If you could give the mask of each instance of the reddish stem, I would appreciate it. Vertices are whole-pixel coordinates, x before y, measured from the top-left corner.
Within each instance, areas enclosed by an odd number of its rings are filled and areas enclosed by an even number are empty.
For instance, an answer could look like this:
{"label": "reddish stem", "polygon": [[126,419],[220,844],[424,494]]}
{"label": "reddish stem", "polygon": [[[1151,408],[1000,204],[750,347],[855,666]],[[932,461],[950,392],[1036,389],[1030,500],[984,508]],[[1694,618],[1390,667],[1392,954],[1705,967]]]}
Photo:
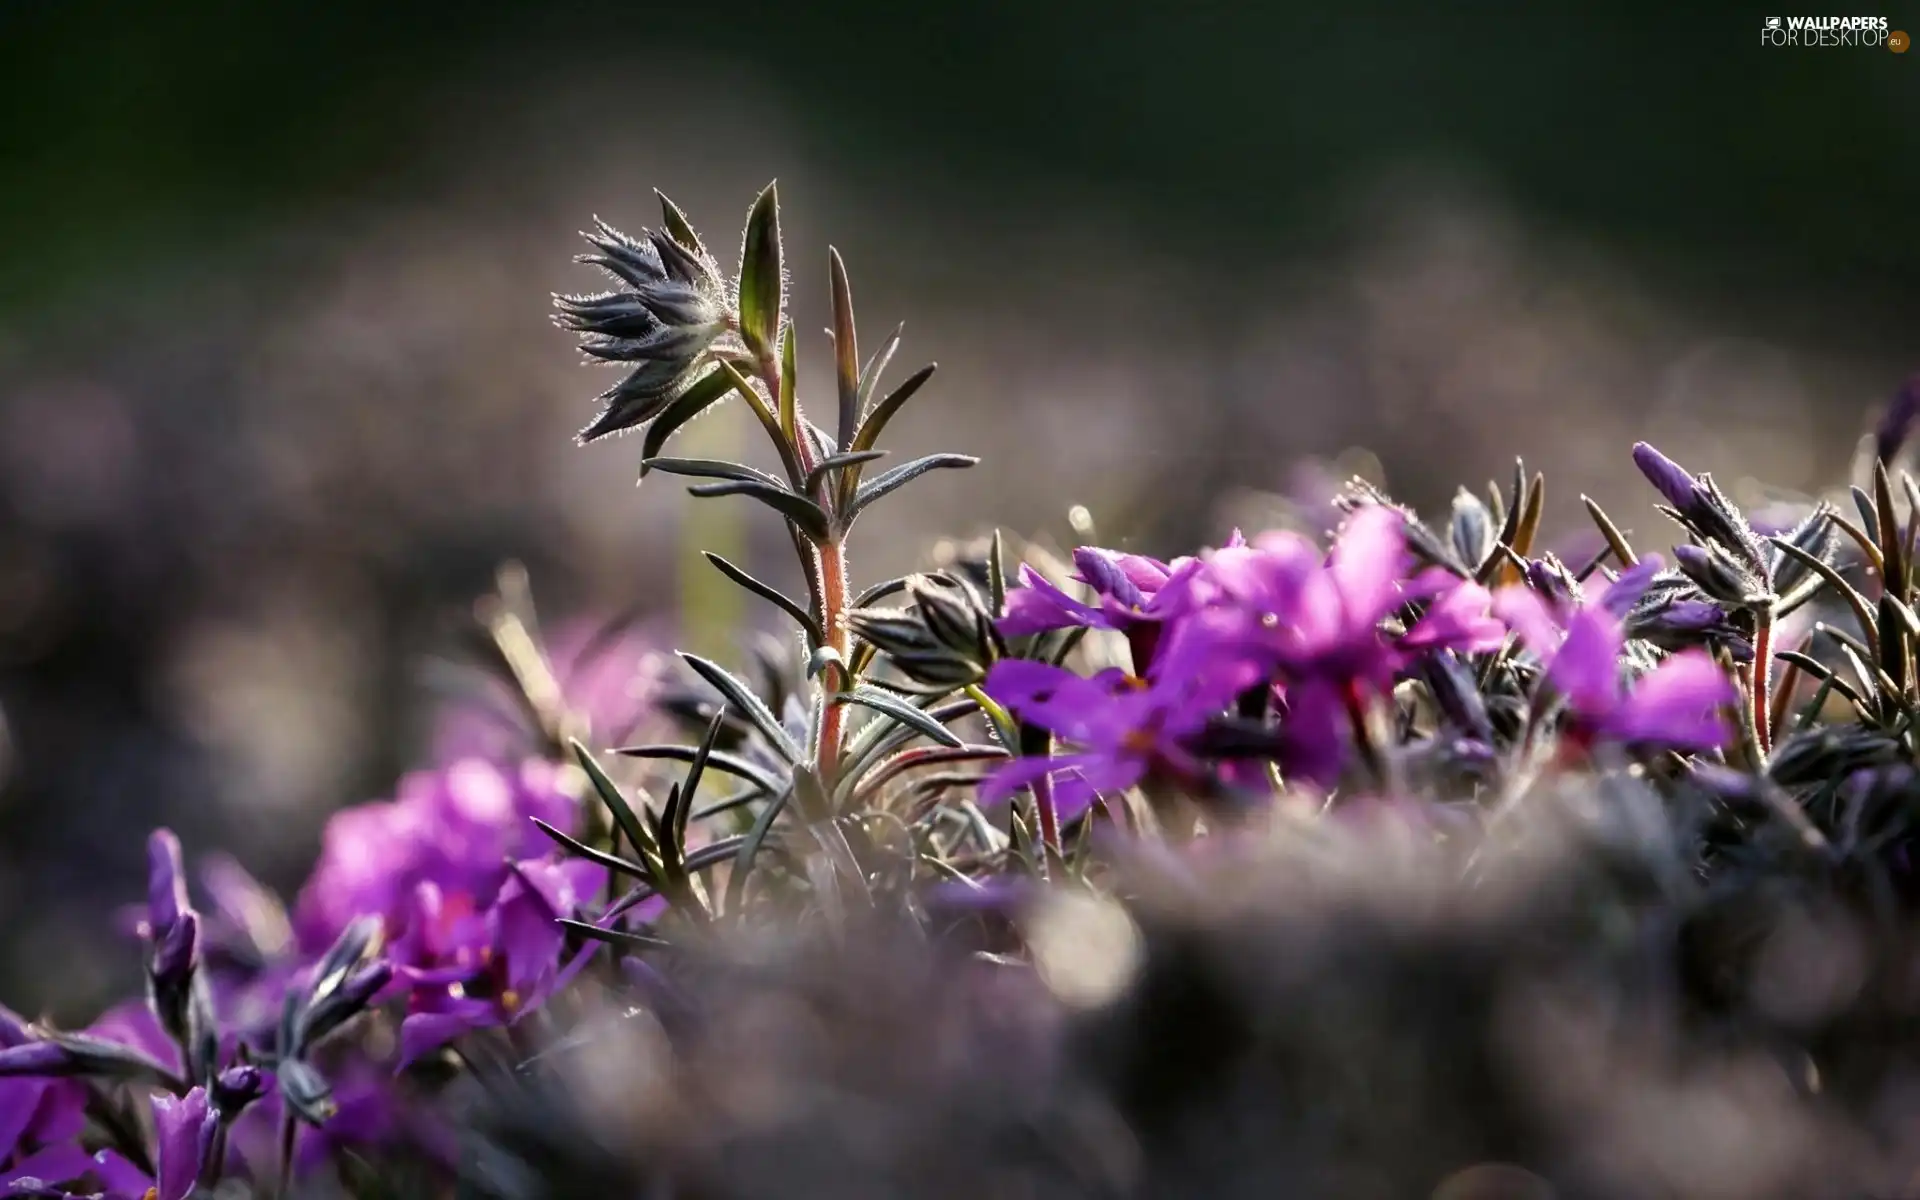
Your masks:
{"label": "reddish stem", "polygon": [[[814,545],[815,554],[803,557],[803,567],[811,576],[814,594],[820,598],[822,629],[828,646],[837,652],[843,665],[851,654],[845,616],[848,605],[847,568],[843,544],[835,537]],[[845,716],[841,705],[823,703],[819,726],[815,767],[824,785],[831,790],[835,782]],[[793,447],[803,477],[817,465],[806,431],[806,421],[796,398]],[[781,403],[783,379],[780,362],[770,354],[760,359],[760,374],[769,391],[769,401],[778,409]]]}
{"label": "reddish stem", "polygon": [[1762,756],[1770,754],[1772,741],[1770,693],[1773,621],[1771,612],[1762,612],[1757,616],[1754,646],[1754,657],[1750,674],[1750,697],[1752,718],[1757,746]]}

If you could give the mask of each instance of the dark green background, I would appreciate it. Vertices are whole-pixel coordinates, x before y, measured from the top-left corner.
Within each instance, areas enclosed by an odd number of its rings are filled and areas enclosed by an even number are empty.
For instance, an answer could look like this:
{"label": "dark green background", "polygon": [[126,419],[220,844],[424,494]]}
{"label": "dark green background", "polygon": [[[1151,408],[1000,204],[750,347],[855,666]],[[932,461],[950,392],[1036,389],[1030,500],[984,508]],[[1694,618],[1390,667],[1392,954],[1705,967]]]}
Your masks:
{"label": "dark green background", "polygon": [[1911,318],[1920,247],[1911,224],[1920,195],[1920,55],[1763,49],[1760,10],[1625,3],[1592,6],[1420,4],[1122,6],[1069,2],[948,6],[843,2],[794,5],[447,4],[391,3],[212,5],[13,4],[0,31],[0,142],[7,162],[0,197],[0,302],[17,310],[158,255],[189,255],[295,204],[409,188],[435,168],[435,150],[414,113],[447,77],[483,78],[479,103],[510,105],[515,92],[571,68],[631,74],[634,100],[673,124],[696,120],[701,97],[664,95],[648,86],[658,65],[712,62],[750,71],[788,97],[816,151],[871,177],[935,171],[965,204],[992,205],[995,179],[1098,185],[1117,205],[1149,215],[1198,257],[1266,256],[1352,229],[1340,209],[1340,183],[1374,164],[1425,154],[1476,164],[1531,216],[1596,232],[1681,287],[1734,298],[1759,281],[1797,283],[1782,320],[1798,320],[1829,296],[1900,322]]}

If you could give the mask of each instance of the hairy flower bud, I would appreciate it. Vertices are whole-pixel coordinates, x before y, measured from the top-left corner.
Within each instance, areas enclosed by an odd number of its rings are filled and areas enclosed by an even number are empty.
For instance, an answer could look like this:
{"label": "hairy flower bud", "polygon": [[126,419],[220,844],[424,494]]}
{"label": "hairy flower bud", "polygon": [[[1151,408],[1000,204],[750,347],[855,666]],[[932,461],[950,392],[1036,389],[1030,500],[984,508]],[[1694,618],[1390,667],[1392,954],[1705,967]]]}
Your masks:
{"label": "hairy flower bud", "polygon": [[[555,295],[555,324],[582,335],[579,348],[594,359],[637,365],[624,379],[597,397],[607,407],[580,435],[584,442],[652,421],[702,374],[708,349],[727,336],[735,321],[724,277],[710,256],[666,230],[645,230],[637,240],[598,220],[595,231],[582,234],[598,253],[579,256],[578,261],[600,267],[622,285],[614,291],[584,295]],[[670,221],[679,214],[669,204]]]}
{"label": "hairy flower bud", "polygon": [[1706,596],[1725,605],[1736,608],[1762,607],[1771,602],[1771,596],[1765,581],[1759,578],[1739,558],[1716,542],[1703,547],[1688,545],[1676,546],[1674,552],[1679,568]]}
{"label": "hairy flower bud", "polygon": [[931,688],[950,689],[978,683],[1006,649],[987,604],[971,586],[949,573],[914,576],[907,584],[908,608],[870,608],[850,613],[849,621],[854,633],[888,655],[893,664],[911,680]]}

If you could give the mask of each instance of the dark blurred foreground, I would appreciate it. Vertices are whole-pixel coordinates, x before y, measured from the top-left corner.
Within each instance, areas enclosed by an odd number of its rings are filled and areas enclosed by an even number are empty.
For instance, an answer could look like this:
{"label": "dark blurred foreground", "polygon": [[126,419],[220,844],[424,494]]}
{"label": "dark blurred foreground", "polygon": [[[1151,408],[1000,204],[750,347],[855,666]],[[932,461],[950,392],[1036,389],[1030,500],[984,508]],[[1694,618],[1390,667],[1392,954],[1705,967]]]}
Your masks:
{"label": "dark blurred foreground", "polygon": [[[477,1195],[513,1200],[590,1196],[858,1198],[1245,1197],[1778,1200],[1920,1195],[1920,1062],[1913,927],[1878,908],[1869,890],[1793,854],[1732,874],[1710,894],[1678,867],[1688,852],[1651,794],[1587,794],[1571,780],[1443,852],[1420,811],[1360,807],[1279,833],[1271,846],[1213,850],[1216,861],[1152,864],[1132,881],[1147,898],[1127,907],[1061,893],[1014,917],[1033,949],[1034,968],[963,958],[865,926],[778,937],[670,964],[647,1013],[586,1021],[576,1042],[480,1092],[468,1166]],[[960,916],[984,951],[1002,944],[997,917]]]}

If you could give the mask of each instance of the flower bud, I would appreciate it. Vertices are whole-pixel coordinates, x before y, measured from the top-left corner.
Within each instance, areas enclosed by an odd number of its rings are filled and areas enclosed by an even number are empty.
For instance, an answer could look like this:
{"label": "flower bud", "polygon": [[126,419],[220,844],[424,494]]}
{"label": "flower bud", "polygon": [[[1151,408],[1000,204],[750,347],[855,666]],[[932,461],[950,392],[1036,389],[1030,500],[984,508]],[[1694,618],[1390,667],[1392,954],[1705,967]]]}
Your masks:
{"label": "flower bud", "polygon": [[937,689],[958,688],[979,682],[1004,652],[1004,642],[984,601],[973,588],[950,574],[917,575],[906,584],[910,608],[871,608],[852,612],[848,619],[854,633],[888,655],[893,665],[914,682]]}
{"label": "flower bud", "polygon": [[667,231],[648,230],[635,240],[601,221],[593,232],[582,234],[598,253],[580,256],[578,261],[600,267],[623,286],[614,291],[587,295],[555,295],[555,324],[581,335],[580,350],[601,361],[636,364],[630,374],[596,398],[606,405],[600,416],[580,434],[584,442],[652,421],[700,376],[708,349],[729,335],[734,319],[723,276],[711,258],[684,245]]}

